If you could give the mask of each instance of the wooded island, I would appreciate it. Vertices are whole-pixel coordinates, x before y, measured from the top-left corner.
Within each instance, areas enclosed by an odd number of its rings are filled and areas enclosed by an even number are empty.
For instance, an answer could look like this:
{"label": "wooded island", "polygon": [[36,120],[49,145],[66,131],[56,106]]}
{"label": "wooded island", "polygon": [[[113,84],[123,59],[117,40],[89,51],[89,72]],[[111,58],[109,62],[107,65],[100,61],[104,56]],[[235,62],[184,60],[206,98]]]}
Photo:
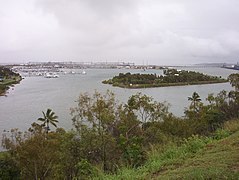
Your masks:
{"label": "wooded island", "polygon": [[170,69],[166,69],[168,70],[164,70],[163,75],[151,74],[138,74],[140,73],[135,74],[127,73],[119,73],[119,75],[117,76],[112,77],[114,78],[108,80],[104,80],[102,83],[106,84],[110,84],[114,86],[125,88],[141,88],[156,87],[177,86],[188,85],[203,84],[222,83],[227,82],[227,80],[220,77],[214,76],[205,75],[205,74],[197,72],[184,70]]}

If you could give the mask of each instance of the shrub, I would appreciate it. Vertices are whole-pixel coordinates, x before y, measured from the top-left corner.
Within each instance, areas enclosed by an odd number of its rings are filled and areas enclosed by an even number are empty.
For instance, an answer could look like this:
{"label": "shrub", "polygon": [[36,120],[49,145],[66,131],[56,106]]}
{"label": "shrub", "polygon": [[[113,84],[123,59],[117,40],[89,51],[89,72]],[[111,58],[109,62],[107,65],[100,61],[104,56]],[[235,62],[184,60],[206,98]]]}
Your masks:
{"label": "shrub", "polygon": [[231,134],[230,133],[228,130],[222,129],[217,129],[214,134],[213,138],[217,140],[219,140],[227,137]]}
{"label": "shrub", "polygon": [[205,140],[196,135],[192,135],[194,136],[188,138],[187,140],[186,138],[183,146],[186,154],[187,153],[195,153],[199,150],[203,148],[207,143],[207,140]]}
{"label": "shrub", "polygon": [[91,178],[95,176],[97,176],[97,169],[90,164],[87,160],[84,159],[80,161],[76,166],[78,170],[78,178],[81,179],[87,179]]}

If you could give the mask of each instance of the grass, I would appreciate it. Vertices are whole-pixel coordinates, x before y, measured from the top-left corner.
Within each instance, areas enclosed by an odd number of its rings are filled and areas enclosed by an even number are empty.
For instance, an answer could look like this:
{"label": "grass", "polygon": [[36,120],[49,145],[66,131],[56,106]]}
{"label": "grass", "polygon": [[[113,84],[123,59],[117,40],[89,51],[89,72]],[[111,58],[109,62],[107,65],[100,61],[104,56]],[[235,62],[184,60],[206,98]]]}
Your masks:
{"label": "grass", "polygon": [[164,151],[155,149],[150,153],[149,158],[146,164],[140,168],[136,169],[128,168],[124,168],[120,170],[116,175],[103,175],[95,179],[98,179],[141,179],[208,179],[239,179],[239,131],[237,131],[231,135],[227,130],[219,130],[214,137],[209,138],[194,136],[184,141],[184,143],[180,147],[172,146],[167,147]]}
{"label": "grass", "polygon": [[155,179],[213,179],[239,179],[239,131],[231,136],[217,142],[209,143],[203,150],[196,153],[194,157],[186,159],[184,163],[177,168],[169,169],[163,172],[158,171],[149,177]]}
{"label": "grass", "polygon": [[6,92],[9,88],[9,86],[19,83],[21,81],[21,77],[15,77],[15,79],[5,79],[4,81],[0,82],[0,96],[5,94]]}

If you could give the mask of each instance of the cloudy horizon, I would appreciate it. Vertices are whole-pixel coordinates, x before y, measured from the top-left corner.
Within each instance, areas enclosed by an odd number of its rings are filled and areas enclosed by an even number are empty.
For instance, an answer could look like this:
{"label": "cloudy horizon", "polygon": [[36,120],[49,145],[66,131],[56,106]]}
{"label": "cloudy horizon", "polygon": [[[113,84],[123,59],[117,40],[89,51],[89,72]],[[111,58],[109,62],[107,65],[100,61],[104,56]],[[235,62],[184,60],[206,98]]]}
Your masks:
{"label": "cloudy horizon", "polygon": [[98,62],[102,61],[115,62],[119,61],[132,62],[139,64],[171,65],[188,64],[225,62],[226,63],[237,63],[239,56],[239,25],[236,19],[239,19],[239,1],[233,0],[209,0],[195,1],[183,0],[179,1],[175,0],[104,0],[99,1],[95,0],[10,0],[7,1],[0,0],[0,63],[8,63],[17,62],[22,63],[30,61],[75,61],[88,62],[93,61]]}

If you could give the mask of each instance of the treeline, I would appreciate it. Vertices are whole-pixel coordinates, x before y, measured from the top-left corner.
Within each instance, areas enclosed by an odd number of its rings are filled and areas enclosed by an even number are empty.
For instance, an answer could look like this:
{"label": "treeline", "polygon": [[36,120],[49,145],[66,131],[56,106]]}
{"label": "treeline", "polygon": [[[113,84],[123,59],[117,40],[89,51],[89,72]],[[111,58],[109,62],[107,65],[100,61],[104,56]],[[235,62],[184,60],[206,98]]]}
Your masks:
{"label": "treeline", "polygon": [[14,72],[9,68],[8,67],[0,66],[0,77],[7,79],[13,78],[14,77],[19,76],[19,74]]}
{"label": "treeline", "polygon": [[167,69],[169,70],[164,70],[164,75],[166,76],[160,76],[159,81],[159,82],[164,83],[173,83],[182,82],[186,82],[190,84],[192,82],[196,82],[213,81],[218,81],[223,80],[221,77],[205,75],[205,74],[193,71],[180,70],[172,69]]}
{"label": "treeline", "polygon": [[116,85],[117,83],[120,84],[128,85],[131,84],[151,84],[155,83],[155,80],[159,78],[156,74],[132,74],[128,72],[129,73],[119,73],[119,75],[114,77],[111,79],[107,81],[103,81],[103,83],[111,84]]}
{"label": "treeline", "polygon": [[183,85],[194,84],[217,83],[224,82],[228,81],[220,77],[206,75],[202,73],[191,71],[182,70],[170,69],[166,69],[168,70],[164,70],[164,75],[148,74],[141,74],[121,73],[117,76],[115,76],[111,79],[102,81],[105,84],[112,84],[113,86],[126,87],[133,88],[152,87],[168,86]]}
{"label": "treeline", "polygon": [[57,126],[58,118],[50,108],[25,132],[21,132],[15,129],[8,133],[6,132],[3,137],[3,145],[8,151],[0,161],[0,176],[6,179],[16,178],[27,179],[87,179],[96,177],[103,173],[117,173],[117,170],[122,167],[129,167],[136,168],[142,166],[148,158],[147,154],[154,146],[163,146],[169,143],[174,143],[179,145],[185,140],[195,135],[202,136],[213,136],[215,131],[223,126],[225,122],[239,118],[239,74],[233,74],[229,76],[229,81],[236,90],[228,92],[223,91],[216,95],[210,94],[207,98],[207,103],[203,103],[198,93],[194,92],[188,99],[190,103],[188,108],[185,109],[185,116],[182,118],[176,117],[168,111],[168,104],[154,101],[151,97],[138,93],[130,97],[126,103],[122,104],[117,103],[114,94],[108,90],[105,94],[96,92],[92,95],[87,93],[81,94],[77,102],[77,106],[71,109],[72,120],[74,129],[70,131],[66,131],[60,127],[55,130],[51,130],[49,126]]}

